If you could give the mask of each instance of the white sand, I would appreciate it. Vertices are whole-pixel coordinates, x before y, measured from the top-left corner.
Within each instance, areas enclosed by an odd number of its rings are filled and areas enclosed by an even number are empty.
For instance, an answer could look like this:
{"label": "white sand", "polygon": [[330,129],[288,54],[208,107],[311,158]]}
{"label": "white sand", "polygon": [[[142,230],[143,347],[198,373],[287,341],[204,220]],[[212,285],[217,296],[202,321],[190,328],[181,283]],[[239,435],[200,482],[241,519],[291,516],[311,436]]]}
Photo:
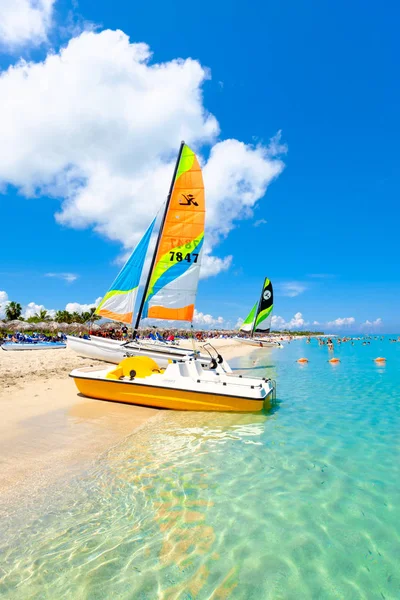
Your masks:
{"label": "white sand", "polygon": [[[25,351],[7,352],[0,349],[0,408],[2,417],[0,421],[0,500],[7,502],[11,499],[15,500],[20,495],[31,495],[58,478],[81,471],[97,456],[126,437],[150,418],[159,415],[162,410],[95,400],[79,396],[73,380],[67,376],[73,368],[106,363],[80,357],[68,348],[64,350]],[[255,349],[230,339],[214,339],[210,342],[228,359],[247,354]],[[181,343],[182,347],[192,347],[192,341]]]}

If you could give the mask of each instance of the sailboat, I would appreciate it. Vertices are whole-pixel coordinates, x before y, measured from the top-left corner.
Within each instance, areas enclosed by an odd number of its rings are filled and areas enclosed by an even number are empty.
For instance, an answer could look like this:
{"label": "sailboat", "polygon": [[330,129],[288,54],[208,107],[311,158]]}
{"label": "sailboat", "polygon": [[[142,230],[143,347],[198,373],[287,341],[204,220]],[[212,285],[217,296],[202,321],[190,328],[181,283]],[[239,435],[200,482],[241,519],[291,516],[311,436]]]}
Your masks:
{"label": "sailboat", "polygon": [[250,337],[238,337],[241,342],[254,346],[261,347],[283,347],[280,343],[267,338],[254,338],[254,333],[262,333],[267,334],[270,332],[273,307],[273,287],[271,281],[266,277],[264,280],[259,300],[254,305],[239,329],[241,331],[250,334]]}
{"label": "sailboat", "polygon": [[[90,368],[76,369],[70,373],[79,391],[87,397],[170,409],[253,412],[262,410],[274,394],[274,383],[268,379],[248,378],[232,374],[231,370],[220,355],[216,358],[210,355],[208,364],[204,356],[174,348],[150,348],[131,342],[124,345],[125,358],[121,360],[116,368]],[[143,317],[175,321],[192,321],[198,282],[204,236],[205,207],[204,188],[200,165],[193,151],[182,141],[154,253],[134,327],[136,332]],[[121,272],[97,309],[98,314],[120,321],[129,322],[133,315],[133,304],[137,294],[141,272],[152,229],[151,224],[149,229],[128,261],[128,269]],[[168,363],[165,369],[160,360],[154,360],[155,352]]]}
{"label": "sailboat", "polygon": [[[136,335],[141,321],[145,317],[170,321],[192,321],[200,269],[204,237],[205,207],[204,187],[201,169],[196,155],[183,141],[180,148],[155,247],[134,327]],[[139,285],[156,218],[150,224],[147,230],[96,309],[97,315],[132,326]],[[126,356],[145,355],[159,361],[164,368],[170,359],[192,355],[194,351],[172,346],[162,342],[142,341],[137,338],[128,343],[92,335],[89,340],[67,335],[67,345],[80,355],[117,364]],[[204,368],[215,360],[227,371],[231,371],[227,362],[216,353],[199,355]]]}

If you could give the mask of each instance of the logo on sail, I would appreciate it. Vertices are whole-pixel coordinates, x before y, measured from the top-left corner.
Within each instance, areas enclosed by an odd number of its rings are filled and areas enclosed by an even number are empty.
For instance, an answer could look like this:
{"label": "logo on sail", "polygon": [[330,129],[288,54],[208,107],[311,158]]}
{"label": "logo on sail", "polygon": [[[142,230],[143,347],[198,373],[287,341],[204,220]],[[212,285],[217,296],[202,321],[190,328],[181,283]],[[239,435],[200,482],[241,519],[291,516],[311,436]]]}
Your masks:
{"label": "logo on sail", "polygon": [[188,195],[182,194],[183,198],[187,201],[185,202],[179,201],[179,204],[183,206],[192,206],[198,207],[198,204],[195,198],[192,194],[186,194]]}
{"label": "logo on sail", "polygon": [[270,289],[269,291],[268,289],[264,291],[263,296],[264,300],[266,300],[266,301],[270,299],[271,298],[271,294]]}

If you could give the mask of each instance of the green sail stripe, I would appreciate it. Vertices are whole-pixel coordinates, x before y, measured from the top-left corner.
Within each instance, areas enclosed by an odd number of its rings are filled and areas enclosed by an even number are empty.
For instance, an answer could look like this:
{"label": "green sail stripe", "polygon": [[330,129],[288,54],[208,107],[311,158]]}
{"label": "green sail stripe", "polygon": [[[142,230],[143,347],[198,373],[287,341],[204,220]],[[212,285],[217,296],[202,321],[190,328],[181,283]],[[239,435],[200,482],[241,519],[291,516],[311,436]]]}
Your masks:
{"label": "green sail stripe", "polygon": [[195,155],[193,151],[186,145],[184,145],[181,156],[176,176],[175,181],[184,173],[188,171],[192,168],[194,161]]}
{"label": "green sail stripe", "polygon": [[258,316],[257,317],[256,323],[256,327],[269,316],[272,311],[273,307],[274,306],[270,306],[270,307],[260,312]]}
{"label": "green sail stripe", "polygon": [[204,231],[199,237],[188,244],[183,244],[185,245],[175,247],[162,256],[161,256],[154,269],[152,275],[147,294],[146,299],[153,295],[154,291],[154,286],[161,276],[176,264],[176,260],[170,261],[170,252],[177,252],[182,251],[182,253],[189,254],[193,253],[195,249],[199,246],[204,237]]}
{"label": "green sail stripe", "polygon": [[242,327],[245,325],[252,324],[254,321],[255,316],[258,305],[258,302],[256,302],[249,314],[242,324],[241,327]]}
{"label": "green sail stripe", "polygon": [[96,309],[95,314],[98,314],[105,302],[110,298],[116,295],[127,294],[133,292],[136,288],[137,290],[137,286],[129,290],[120,291],[118,290],[112,290],[108,291],[106,295],[104,297],[101,302]]}

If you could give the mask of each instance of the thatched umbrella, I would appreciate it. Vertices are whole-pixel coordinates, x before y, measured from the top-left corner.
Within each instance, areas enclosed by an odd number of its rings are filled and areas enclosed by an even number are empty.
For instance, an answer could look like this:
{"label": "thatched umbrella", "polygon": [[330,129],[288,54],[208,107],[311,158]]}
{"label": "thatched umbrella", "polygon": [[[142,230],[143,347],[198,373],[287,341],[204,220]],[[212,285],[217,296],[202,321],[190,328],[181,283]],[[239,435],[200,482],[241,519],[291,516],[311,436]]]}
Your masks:
{"label": "thatched umbrella", "polygon": [[7,330],[14,331],[18,331],[20,328],[24,323],[24,321],[18,320],[14,320],[10,321],[7,321],[5,325]]}
{"label": "thatched umbrella", "polygon": [[101,330],[107,331],[108,330],[117,328],[119,325],[114,322],[106,322],[101,325]]}
{"label": "thatched umbrella", "polygon": [[84,331],[88,331],[89,328],[87,324],[80,323],[74,322],[75,323],[71,323],[69,327],[69,331],[73,332],[75,331],[80,332]]}
{"label": "thatched umbrella", "polygon": [[19,326],[20,331],[34,331],[34,330],[36,326],[34,323],[24,322],[22,322]]}
{"label": "thatched umbrella", "polygon": [[7,326],[6,323],[5,323],[2,321],[0,321],[0,330],[2,329],[6,329]]}
{"label": "thatched umbrella", "polygon": [[99,324],[95,323],[93,323],[90,327],[91,330],[94,331],[98,331],[102,328],[101,327]]}
{"label": "thatched umbrella", "polygon": [[64,332],[69,330],[70,326],[70,324],[66,323],[57,323],[58,329],[60,331]]}
{"label": "thatched umbrella", "polygon": [[35,324],[33,324],[33,328],[36,330],[41,331],[48,330],[49,328],[49,322],[46,322],[42,321],[44,322],[39,322]]}
{"label": "thatched umbrella", "polygon": [[54,321],[51,321],[47,323],[47,330],[50,331],[57,331],[59,330],[59,326],[60,324]]}

